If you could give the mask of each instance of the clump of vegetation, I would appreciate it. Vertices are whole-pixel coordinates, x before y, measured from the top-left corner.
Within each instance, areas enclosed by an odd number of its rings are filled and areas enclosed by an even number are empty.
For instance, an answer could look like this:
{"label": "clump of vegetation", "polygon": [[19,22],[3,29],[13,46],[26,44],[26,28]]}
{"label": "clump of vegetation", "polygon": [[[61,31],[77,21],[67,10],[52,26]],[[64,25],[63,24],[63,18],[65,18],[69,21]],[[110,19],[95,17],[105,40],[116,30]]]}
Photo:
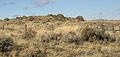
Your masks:
{"label": "clump of vegetation", "polygon": [[78,19],[80,21],[85,21],[83,17],[81,16],[77,16],[76,19]]}
{"label": "clump of vegetation", "polygon": [[26,21],[33,21],[34,19],[34,17],[33,16],[29,16],[29,19]]}
{"label": "clump of vegetation", "polygon": [[55,16],[53,14],[49,14],[46,16]]}
{"label": "clump of vegetation", "polygon": [[86,28],[83,29],[81,35],[83,39],[84,37],[85,41],[93,42],[97,41],[98,42],[115,42],[115,38],[114,38],[109,35],[105,34],[106,33],[102,30],[98,30],[91,28],[86,27]]}
{"label": "clump of vegetation", "polygon": [[20,17],[16,17],[17,20],[22,20],[24,18]]}
{"label": "clump of vegetation", "polygon": [[42,52],[44,51],[38,50],[36,51],[34,51],[29,53],[24,57],[47,57],[46,53]]}
{"label": "clump of vegetation", "polygon": [[9,18],[6,18],[3,20],[8,21],[9,21]]}
{"label": "clump of vegetation", "polygon": [[24,35],[23,33],[23,38],[26,39],[31,39],[36,37],[37,32],[33,29],[32,28],[28,28],[27,31],[25,31]]}
{"label": "clump of vegetation", "polygon": [[[84,18],[79,16],[75,18],[68,17],[64,17],[64,16],[60,14],[56,15],[49,14],[48,16],[33,16],[25,17],[27,16],[20,17],[16,17],[16,19],[21,19],[19,20],[11,20],[8,22],[3,22],[6,20],[1,21],[1,24],[4,24],[8,23],[10,25],[6,25],[6,28],[10,30],[0,30],[0,35],[9,35],[12,37],[3,37],[5,36],[0,37],[0,57],[97,57],[95,56],[104,57],[120,57],[119,55],[120,53],[120,35],[119,37],[120,32],[114,32],[114,30],[109,30],[102,28],[104,29],[101,29],[102,27],[98,21],[94,21],[78,22],[75,21],[81,20],[79,21],[84,21]],[[110,24],[112,29],[112,25],[119,25],[120,22],[116,21],[114,23],[110,21],[104,21],[103,25],[106,27],[110,28],[109,25],[110,27],[109,23]],[[4,29],[4,25],[3,26],[1,25],[0,27]],[[27,26],[31,27],[32,26],[34,28],[28,28]],[[39,23],[34,23],[37,21]],[[25,24],[25,27],[22,25]],[[14,28],[14,30],[10,29],[13,28]],[[85,26],[83,25],[87,25],[87,27]],[[116,38],[116,39],[114,38],[115,36]],[[93,26],[94,24],[94,28]],[[42,23],[43,22],[45,23]],[[19,24],[21,25],[18,25]],[[84,27],[86,28],[83,28]],[[107,34],[108,33],[110,34]]]}
{"label": "clump of vegetation", "polygon": [[62,41],[66,43],[71,43],[69,44],[73,43],[77,45],[82,44],[83,43],[83,39],[78,35],[77,36],[75,32],[69,32],[69,33],[63,36],[62,39],[63,37]]}
{"label": "clump of vegetation", "polygon": [[0,52],[4,53],[9,52],[10,52],[14,49],[16,45],[13,39],[8,37],[5,38],[5,37],[1,38],[0,39]]}
{"label": "clump of vegetation", "polygon": [[22,16],[23,19],[26,19],[28,17],[26,16]]}
{"label": "clump of vegetation", "polygon": [[68,34],[64,34],[58,33],[49,34],[48,36],[42,38],[42,42],[45,43],[52,43],[57,44],[61,42],[72,44],[72,43],[78,45],[83,43],[83,39],[78,35],[75,34],[75,32],[69,32]]}
{"label": "clump of vegetation", "polygon": [[42,40],[43,43],[54,43],[55,44],[59,42],[62,38],[62,34],[57,34],[54,33],[50,34],[46,36],[43,37]]}
{"label": "clump of vegetation", "polygon": [[63,14],[58,14],[57,17],[60,18],[65,18]]}
{"label": "clump of vegetation", "polygon": [[61,21],[65,21],[65,18],[63,14],[57,14],[59,15],[55,15],[52,17],[56,19],[55,20]]}

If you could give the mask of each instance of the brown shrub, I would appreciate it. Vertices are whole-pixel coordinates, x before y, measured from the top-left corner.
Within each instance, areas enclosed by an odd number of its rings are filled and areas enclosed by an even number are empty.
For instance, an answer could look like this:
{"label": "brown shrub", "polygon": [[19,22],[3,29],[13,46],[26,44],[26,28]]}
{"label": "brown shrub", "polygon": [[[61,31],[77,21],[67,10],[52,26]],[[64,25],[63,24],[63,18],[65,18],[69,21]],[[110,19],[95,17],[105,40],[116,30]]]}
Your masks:
{"label": "brown shrub", "polygon": [[0,52],[4,53],[9,52],[10,52],[14,49],[16,45],[12,38],[6,37],[1,37],[0,40]]}
{"label": "brown shrub", "polygon": [[46,36],[42,37],[42,42],[44,43],[57,42],[60,40],[61,40],[62,35],[61,34],[57,34],[53,33],[54,34],[50,34]]}
{"label": "brown shrub", "polygon": [[42,42],[45,43],[54,43],[56,46],[56,44],[60,44],[62,42],[72,44],[73,43],[77,45],[82,44],[83,43],[83,39],[78,35],[75,34],[75,32],[70,32],[66,34],[57,33],[56,35],[56,33],[50,34],[47,36],[43,36],[42,38]]}
{"label": "brown shrub", "polygon": [[29,16],[29,19],[26,21],[34,21],[35,18],[33,16]]}
{"label": "brown shrub", "polygon": [[101,42],[101,41],[104,42],[114,42],[115,40],[115,38],[110,36],[110,35],[105,34],[104,30],[96,30],[91,28],[87,28],[87,27],[83,29],[81,35],[82,39],[83,37],[85,41],[94,42],[96,41]]}
{"label": "brown shrub", "polygon": [[46,53],[42,52],[44,51],[38,50],[37,51],[33,51],[28,53],[28,54],[25,55],[25,57],[47,57]]}
{"label": "brown shrub", "polygon": [[25,39],[29,39],[37,37],[36,36],[37,32],[31,28],[28,28],[26,32],[23,34],[23,38]]}
{"label": "brown shrub", "polygon": [[84,40],[78,35],[77,36],[75,32],[69,32],[68,34],[64,35],[63,34],[62,40],[63,42],[68,43],[73,43],[78,45],[83,43]]}

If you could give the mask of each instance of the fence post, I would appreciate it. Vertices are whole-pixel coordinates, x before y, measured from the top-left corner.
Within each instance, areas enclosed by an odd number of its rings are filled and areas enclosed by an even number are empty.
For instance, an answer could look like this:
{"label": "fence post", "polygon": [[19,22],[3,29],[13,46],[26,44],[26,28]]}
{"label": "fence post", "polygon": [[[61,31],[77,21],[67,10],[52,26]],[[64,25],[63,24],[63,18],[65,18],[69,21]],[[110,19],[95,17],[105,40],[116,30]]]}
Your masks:
{"label": "fence post", "polygon": [[54,25],[52,24],[49,25],[50,29],[49,27],[50,30],[54,30]]}
{"label": "fence post", "polygon": [[5,25],[3,23],[2,30],[4,30]]}
{"label": "fence post", "polygon": [[101,24],[101,27],[103,31],[104,29],[103,24]]}
{"label": "fence post", "polygon": [[27,33],[27,25],[25,23],[25,33]]}
{"label": "fence post", "polygon": [[115,26],[113,24],[113,29],[114,33],[113,31],[115,37],[116,35]]}
{"label": "fence post", "polygon": [[120,30],[120,25],[119,27],[119,32]]}
{"label": "fence post", "polygon": [[112,29],[114,32],[114,26],[113,24]]}

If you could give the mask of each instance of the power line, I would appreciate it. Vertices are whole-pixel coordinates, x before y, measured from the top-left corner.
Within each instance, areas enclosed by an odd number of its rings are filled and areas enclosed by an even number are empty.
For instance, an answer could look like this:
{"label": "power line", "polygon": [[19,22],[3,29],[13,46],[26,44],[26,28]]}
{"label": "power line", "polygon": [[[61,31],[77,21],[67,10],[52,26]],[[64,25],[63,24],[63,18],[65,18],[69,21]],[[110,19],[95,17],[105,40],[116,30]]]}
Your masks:
{"label": "power line", "polygon": [[99,19],[103,19],[103,13],[101,11],[99,14]]}
{"label": "power line", "polygon": [[112,17],[112,20],[114,18],[118,18],[119,16],[117,15],[120,15],[120,8],[119,8],[117,9],[116,9],[110,12],[104,14],[101,12],[88,15],[86,17],[90,19],[104,19],[107,18],[105,19]]}

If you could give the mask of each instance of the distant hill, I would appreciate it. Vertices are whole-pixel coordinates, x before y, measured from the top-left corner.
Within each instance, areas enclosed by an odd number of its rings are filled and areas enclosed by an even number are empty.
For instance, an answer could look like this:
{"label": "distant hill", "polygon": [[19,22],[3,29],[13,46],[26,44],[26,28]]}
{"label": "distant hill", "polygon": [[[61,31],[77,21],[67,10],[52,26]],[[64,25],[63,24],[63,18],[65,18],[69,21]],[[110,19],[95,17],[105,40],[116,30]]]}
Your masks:
{"label": "distant hill", "polygon": [[62,14],[52,15],[54,14],[49,14],[46,16],[22,16],[9,19],[11,18],[4,18],[5,21],[14,20],[14,21],[16,20],[19,21],[17,20],[21,21],[19,20],[24,21],[85,21],[83,17],[82,16],[78,16],[75,18],[70,17],[66,17]]}

